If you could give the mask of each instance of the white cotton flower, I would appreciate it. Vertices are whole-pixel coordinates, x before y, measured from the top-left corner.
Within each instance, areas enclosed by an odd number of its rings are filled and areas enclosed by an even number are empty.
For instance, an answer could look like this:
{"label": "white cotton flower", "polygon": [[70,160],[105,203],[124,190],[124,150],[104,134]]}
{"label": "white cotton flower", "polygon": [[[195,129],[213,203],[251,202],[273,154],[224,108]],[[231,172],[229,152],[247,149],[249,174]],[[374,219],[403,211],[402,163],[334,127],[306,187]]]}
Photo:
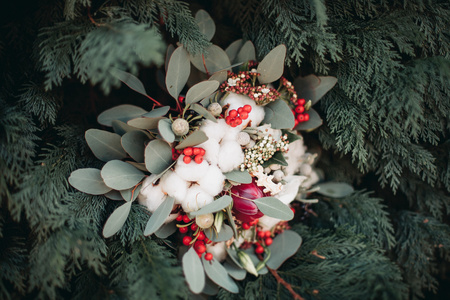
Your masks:
{"label": "white cotton flower", "polygon": [[312,169],[311,165],[305,163],[301,165],[299,169],[299,173],[302,175],[303,175],[307,176],[311,174],[312,170]]}
{"label": "white cotton flower", "polygon": [[211,165],[208,169],[208,170],[203,177],[199,180],[197,182],[202,189],[209,194],[214,196],[218,194],[222,191],[224,185],[225,177],[222,172],[217,166]]}
{"label": "white cotton flower", "polygon": [[238,140],[238,136],[242,129],[242,128],[238,126],[234,127],[228,126],[228,127],[226,130],[221,142],[228,141],[236,141]]}
{"label": "white cotton flower", "polygon": [[169,170],[164,174],[160,180],[160,184],[162,191],[171,196],[175,198],[175,203],[179,204],[186,196],[187,191],[188,187],[188,182],[180,177],[174,172]]}
{"label": "white cotton flower", "polygon": [[226,246],[225,242],[220,242],[216,243],[206,244],[206,251],[212,254],[214,259],[220,262],[222,262],[226,259],[227,255]]}
{"label": "white cotton flower", "polygon": [[313,185],[320,181],[320,177],[317,171],[313,170],[309,175],[307,179],[307,180],[301,185],[306,188],[310,188]]}
{"label": "white cotton flower", "polygon": [[156,176],[152,175],[143,180],[142,187],[138,196],[138,202],[142,205],[146,206],[150,212],[154,212],[162,203],[166,199],[166,194],[162,190],[160,185],[153,185],[153,182]]}
{"label": "white cotton flower", "polygon": [[205,142],[198,145],[196,146],[202,148],[205,150],[205,154],[203,157],[203,159],[210,163],[212,165],[217,165],[218,161],[218,158],[220,147],[219,141],[213,138],[210,138]]}
{"label": "white cotton flower", "polygon": [[300,186],[303,186],[303,184],[308,178],[305,176],[292,175],[294,176],[285,177],[286,184],[283,187],[282,191],[276,195],[274,197],[278,199],[282,202],[287,205],[293,201],[297,195],[299,190]]}
{"label": "white cotton flower", "polygon": [[209,139],[214,139],[218,141],[220,141],[224,136],[229,126],[224,119],[217,119],[217,123],[207,119],[203,121],[201,126],[200,126],[199,130],[203,131]]}
{"label": "white cotton flower", "polygon": [[201,164],[197,164],[195,161],[191,161],[188,165],[183,160],[184,155],[180,155],[175,166],[174,170],[177,175],[186,181],[196,181],[203,177],[205,173],[206,173],[209,166],[208,162],[204,159]]}
{"label": "white cotton flower", "polygon": [[249,114],[247,119],[243,120],[242,124],[237,127],[242,129],[249,125],[255,127],[259,125],[264,118],[265,114],[263,107],[256,104],[254,100],[250,99],[248,96],[234,93],[229,93],[227,97],[223,100],[221,104],[224,105],[229,104],[229,110],[238,109],[238,108],[248,104],[248,105],[252,106],[252,110]]}
{"label": "white cotton flower", "polygon": [[181,203],[183,210],[187,213],[191,212],[196,211],[208,204],[213,202],[214,200],[213,196],[206,192],[198,185],[194,184],[188,190],[185,199],[181,201]]}
{"label": "white cotton flower", "polygon": [[221,145],[219,152],[219,158],[218,165],[222,172],[225,173],[229,172],[238,167],[244,162],[244,153],[241,148],[241,147],[237,141],[224,141]]}
{"label": "white cotton flower", "polygon": [[259,219],[258,225],[262,227],[261,231],[266,231],[270,230],[277,224],[282,220],[280,219],[278,219],[264,215],[260,218]]}

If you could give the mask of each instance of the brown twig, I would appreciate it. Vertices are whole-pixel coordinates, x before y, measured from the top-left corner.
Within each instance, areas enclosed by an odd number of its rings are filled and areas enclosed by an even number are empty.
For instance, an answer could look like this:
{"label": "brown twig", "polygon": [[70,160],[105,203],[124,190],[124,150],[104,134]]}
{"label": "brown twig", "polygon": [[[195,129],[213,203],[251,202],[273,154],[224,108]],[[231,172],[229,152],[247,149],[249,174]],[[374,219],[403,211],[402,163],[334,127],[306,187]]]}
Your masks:
{"label": "brown twig", "polygon": [[202,58],[204,67],[207,75],[209,77],[210,76],[208,70],[206,66],[206,62],[205,59],[204,54],[202,54]]}
{"label": "brown twig", "polygon": [[290,284],[286,282],[283,278],[281,278],[277,271],[266,266],[267,268],[276,279],[278,283],[283,285],[291,294],[295,300],[305,300],[305,299],[295,292]]}

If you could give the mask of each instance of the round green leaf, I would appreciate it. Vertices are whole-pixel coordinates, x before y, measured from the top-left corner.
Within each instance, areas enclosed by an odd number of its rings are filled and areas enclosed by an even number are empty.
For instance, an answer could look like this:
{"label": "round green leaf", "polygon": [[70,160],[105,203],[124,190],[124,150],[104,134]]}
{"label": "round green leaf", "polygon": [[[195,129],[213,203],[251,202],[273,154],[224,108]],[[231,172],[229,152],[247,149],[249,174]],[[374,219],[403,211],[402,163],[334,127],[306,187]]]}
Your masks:
{"label": "round green leaf", "polygon": [[127,121],[143,115],[148,112],[147,111],[137,106],[127,104],[123,104],[109,109],[101,113],[97,118],[98,123],[107,126],[112,126],[112,121],[117,120],[124,122],[128,122]]}
{"label": "round green leaf", "polygon": [[252,182],[252,178],[248,171],[246,170],[242,171],[238,170],[234,170],[230,172],[224,174],[227,180],[228,180],[239,183],[247,184]]}
{"label": "round green leaf", "polygon": [[144,129],[146,130],[153,129],[157,128],[158,124],[158,122],[164,117],[147,118],[149,117],[140,117],[128,121],[128,125],[132,126],[139,129]]}
{"label": "round green leaf", "polygon": [[190,216],[196,216],[205,214],[212,213],[219,211],[225,208],[231,204],[232,200],[231,196],[225,195],[224,195],[211,203],[203,207],[199,210],[190,213]]}
{"label": "round green leaf", "polygon": [[131,208],[132,202],[130,201],[118,207],[110,216],[107,220],[104,226],[103,231],[103,237],[108,238],[112,236],[120,230],[126,221],[127,218],[129,214]]}
{"label": "round green leaf", "polygon": [[115,200],[116,201],[120,200],[122,201],[124,200],[123,197],[122,197],[120,192],[116,190],[111,190],[111,191],[103,195],[106,197],[111,200]]}
{"label": "round green leaf", "polygon": [[174,99],[177,99],[181,91],[184,87],[189,77],[190,71],[190,66],[189,55],[183,46],[179,46],[172,54],[169,61],[166,76],[166,86],[169,93]]}
{"label": "round green leaf", "polygon": [[112,120],[112,125],[114,132],[122,136],[126,133],[131,131],[138,130],[138,128],[131,126],[123,122],[118,120],[114,120],[113,122]]}
{"label": "round green leaf", "polygon": [[121,195],[122,198],[126,201],[131,201],[131,202],[135,200],[139,194],[140,191],[142,187],[142,185],[139,185],[139,186],[124,190],[119,191]]}
{"label": "round green leaf", "polygon": [[319,101],[337,82],[337,77],[328,76],[318,77],[312,74],[304,77],[299,77],[294,80],[294,86],[297,93],[299,99],[304,98],[306,101],[311,100],[313,105]]}
{"label": "round green leaf", "polygon": [[171,56],[173,53],[175,49],[174,45],[170,44],[167,49],[166,54],[165,65],[165,69],[164,69],[167,73],[168,66]]}
{"label": "round green leaf", "polygon": [[171,197],[167,197],[151,216],[148,222],[144,231],[144,236],[148,236],[152,234],[158,230],[164,223],[167,218],[170,214],[173,208],[174,202],[175,204],[175,199]]}
{"label": "round green leaf", "polygon": [[350,195],[354,192],[354,188],[350,185],[346,183],[342,182],[325,182],[327,183],[322,183],[315,186],[321,188],[316,192],[325,196],[326,196],[334,198],[340,198],[345,197]]}
{"label": "round green leaf", "polygon": [[227,270],[217,260],[207,261],[202,257],[203,266],[207,276],[215,283],[228,291],[232,293],[238,293],[239,289],[237,285],[234,281],[228,274]]}
{"label": "round green leaf", "polygon": [[234,63],[237,62],[236,58],[239,51],[242,48],[243,42],[244,44],[243,39],[238,39],[230,44],[225,50],[225,51],[229,58],[230,62]]}
{"label": "round green leaf", "polygon": [[295,118],[291,110],[285,101],[281,100],[282,99],[278,99],[272,102],[265,106],[265,112],[267,113],[262,123],[268,124],[270,123],[272,129],[292,129],[295,124]]}
{"label": "round green leaf", "polygon": [[177,231],[178,228],[174,222],[170,222],[172,223],[165,224],[158,229],[155,233],[156,236],[161,239],[164,239],[168,237]]}
{"label": "round green leaf", "polygon": [[183,256],[182,261],[183,273],[191,291],[196,294],[201,293],[205,285],[205,275],[202,263],[196,252],[192,246]]}
{"label": "round green leaf", "polygon": [[231,277],[237,280],[241,280],[245,279],[247,272],[245,269],[243,269],[235,264],[232,260],[227,260],[223,265],[226,270]]}
{"label": "round green leaf", "polygon": [[121,139],[121,143],[123,148],[136,162],[140,163],[144,162],[144,153],[146,144],[149,140],[148,136],[143,132],[139,130],[135,130],[124,134]]}
{"label": "round green leaf", "polygon": [[82,192],[89,194],[95,195],[99,195],[107,193],[112,189],[105,185],[101,176],[101,172],[99,169],[91,168],[86,168],[84,169],[79,169],[72,172],[68,180],[71,185]]}
{"label": "round green leaf", "polygon": [[137,77],[132,74],[126,72],[119,69],[112,69],[111,74],[117,78],[133,90],[143,95],[147,96],[147,94],[143,84]]}
{"label": "round green leaf", "polygon": [[241,62],[245,63],[251,60],[256,60],[256,55],[255,48],[252,42],[247,40],[238,53],[236,58],[236,62]]}
{"label": "round green leaf", "polygon": [[164,171],[167,167],[171,165],[172,161],[172,148],[165,142],[161,140],[154,140],[149,143],[145,149],[145,164],[148,171],[154,174],[158,174]]}
{"label": "round green leaf", "polygon": [[103,167],[101,171],[101,175],[106,185],[116,190],[124,190],[133,187],[142,180],[145,175],[140,171],[131,165],[125,162],[117,160],[113,160],[106,163]]}
{"label": "round green leaf", "polygon": [[307,111],[309,115],[309,119],[308,121],[299,123],[295,128],[295,130],[311,131],[319,127],[323,124],[323,120],[322,120],[317,112],[312,108]]}
{"label": "round green leaf", "polygon": [[258,78],[260,83],[269,83],[278,80],[282,76],[284,69],[284,63],[286,55],[286,45],[279,45],[270,51],[258,65],[257,72],[261,74]]}
{"label": "round green leaf", "polygon": [[253,200],[253,201],[257,206],[259,210],[267,216],[287,221],[292,219],[294,216],[294,214],[288,205],[285,204],[276,198],[272,197],[265,197]]}
{"label": "round green leaf", "polygon": [[174,142],[175,138],[175,135],[172,130],[172,122],[168,119],[163,119],[159,121],[158,126],[158,130],[163,139],[169,143],[170,143]]}
{"label": "round green leaf", "polygon": [[196,84],[189,89],[186,94],[186,98],[185,100],[187,104],[191,104],[197,102],[210,95],[214,92],[216,91],[220,84],[218,81],[214,80],[206,80],[208,81],[203,81]]}
{"label": "round green leaf", "polygon": [[97,158],[105,162],[116,159],[120,160],[128,156],[125,151],[122,147],[120,140],[121,140],[121,136],[115,133],[110,132],[102,130],[94,129],[90,129],[86,131],[85,136],[86,141],[93,153]]}
{"label": "round green leaf", "polygon": [[204,132],[202,131],[197,130],[192,133],[187,137],[178,145],[174,148],[177,149],[183,149],[190,146],[194,146],[202,143],[208,140],[208,138]]}
{"label": "round green leaf", "polygon": [[221,70],[223,71],[218,71],[211,75],[211,76],[208,80],[212,81],[213,80],[218,81],[219,83],[219,85],[227,80],[227,70]]}
{"label": "round green leaf", "polygon": [[191,109],[198,113],[200,115],[201,115],[207,119],[212,121],[216,123],[217,123],[217,120],[207,109],[200,105],[196,103],[195,103],[191,105]]}
{"label": "round green leaf", "polygon": [[283,263],[285,261],[290,257],[296,253],[300,246],[302,242],[302,238],[295,232],[290,230],[287,230],[282,233],[276,236],[273,241],[272,245],[268,246],[271,252],[271,255],[269,259],[266,264],[269,268],[277,270]]}
{"label": "round green leaf", "polygon": [[201,33],[205,35],[208,41],[210,41],[214,35],[215,33],[216,28],[215,24],[213,20],[208,13],[204,10],[201,9],[196,13],[195,18],[196,22],[199,27]]}
{"label": "round green leaf", "polygon": [[218,233],[212,228],[205,229],[204,232],[207,237],[214,242],[228,241],[233,235],[233,231],[231,227],[223,223],[221,229]]}
{"label": "round green leaf", "polygon": [[154,109],[143,115],[141,116],[148,118],[155,118],[162,117],[167,114],[170,109],[170,106],[164,106],[162,107],[161,107]]}
{"label": "round green leaf", "polygon": [[[202,54],[200,54],[193,56],[191,54],[190,58],[192,63],[196,68],[202,72],[211,74],[223,69],[229,67],[231,63],[225,51],[216,45],[212,45],[206,49],[208,55],[203,58]],[[207,70],[205,70],[205,65]]]}

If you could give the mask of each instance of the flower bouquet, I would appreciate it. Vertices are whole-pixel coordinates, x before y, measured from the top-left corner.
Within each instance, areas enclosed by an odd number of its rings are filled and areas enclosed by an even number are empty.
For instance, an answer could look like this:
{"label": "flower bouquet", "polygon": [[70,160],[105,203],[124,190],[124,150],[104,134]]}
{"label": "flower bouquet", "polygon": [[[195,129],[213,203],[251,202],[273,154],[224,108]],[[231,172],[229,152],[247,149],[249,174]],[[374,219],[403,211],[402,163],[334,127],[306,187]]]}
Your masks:
{"label": "flower bouquet", "polygon": [[166,62],[165,87],[176,102],[175,107],[165,106],[147,95],[143,84],[131,74],[118,70],[113,74],[131,88],[153,100],[153,108],[150,112],[136,106],[124,104],[107,110],[98,116],[98,123],[112,128],[114,132],[96,129],[87,130],[85,136],[87,143],[96,157],[105,163],[101,170],[93,168],[78,169],[71,174],[69,181],[72,186],[85,193],[104,196],[115,201],[125,201],[108,218],[102,231],[106,239],[118,232],[125,222],[132,206],[137,202],[145,208],[150,216],[144,232],[145,236],[155,235],[162,240],[174,235],[179,245],[179,254],[187,283],[193,293],[214,293],[218,286],[234,293],[238,292],[237,280],[243,280],[247,273],[257,276],[278,269],[284,261],[296,253],[303,240],[298,234],[289,230],[288,221],[294,217],[295,209],[289,205],[294,200],[306,202],[316,201],[303,199],[320,177],[313,167],[316,155],[307,152],[298,130],[312,130],[323,122],[311,106],[336,84],[336,78],[310,76],[297,78],[293,84],[283,76],[286,49],[284,45],[277,46],[258,64],[253,43],[238,40],[224,50],[213,44],[207,51],[208,56],[189,54],[182,45],[168,48]]}

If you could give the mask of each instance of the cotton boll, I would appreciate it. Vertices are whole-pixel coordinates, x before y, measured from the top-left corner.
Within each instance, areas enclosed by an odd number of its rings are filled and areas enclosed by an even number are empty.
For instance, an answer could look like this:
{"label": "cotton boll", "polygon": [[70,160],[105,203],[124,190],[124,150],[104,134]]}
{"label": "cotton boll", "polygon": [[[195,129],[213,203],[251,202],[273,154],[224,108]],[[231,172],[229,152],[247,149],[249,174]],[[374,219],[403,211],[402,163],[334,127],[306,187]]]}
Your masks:
{"label": "cotton boll", "polygon": [[213,138],[210,138],[205,142],[198,145],[196,146],[202,148],[205,150],[205,154],[203,158],[212,165],[217,165],[218,161],[218,158],[220,147],[219,141]]}
{"label": "cotton boll", "polygon": [[175,203],[178,204],[186,197],[188,186],[188,182],[184,180],[180,177],[174,172],[169,170],[164,174],[160,180],[160,184],[162,191],[171,196],[175,198]]}
{"label": "cotton boll", "polygon": [[285,177],[285,181],[287,181],[287,182],[283,187],[282,191],[274,197],[278,199],[282,202],[287,205],[293,201],[298,193],[299,187],[307,180],[307,176],[297,176],[293,176]]}
{"label": "cotton boll", "polygon": [[214,259],[220,262],[222,262],[226,259],[227,255],[226,246],[225,242],[217,242],[219,243],[207,244],[206,247],[206,251],[212,254]]}
{"label": "cotton boll", "polygon": [[162,191],[162,190],[160,185],[154,185],[152,183],[156,176],[153,175],[146,178],[143,182],[142,187],[138,196],[138,202],[142,205],[146,206],[149,211],[153,212],[161,205],[167,195]]}
{"label": "cotton boll", "polygon": [[219,194],[222,190],[224,185],[225,177],[222,172],[217,166],[211,165],[205,175],[199,180],[197,182],[202,189],[206,192],[213,196]]}
{"label": "cotton boll", "polygon": [[241,131],[242,128],[238,126],[237,127],[233,127],[229,126],[228,127],[225,132],[225,133],[221,142],[230,141],[236,141],[238,140],[238,136]]}
{"label": "cotton boll", "polygon": [[219,154],[219,158],[218,165],[222,172],[226,173],[231,171],[239,166],[244,162],[244,153],[241,148],[238,142],[234,141],[226,141],[221,144]]}
{"label": "cotton boll", "polygon": [[260,218],[259,219],[258,225],[262,227],[261,231],[266,231],[270,230],[277,224],[282,220],[274,218],[264,215],[266,216],[264,216]]}
{"label": "cotton boll", "polygon": [[244,106],[244,105],[248,105],[252,106],[252,110],[249,114],[247,120],[243,120],[242,124],[236,127],[244,128],[250,124],[253,128],[254,127],[258,126],[264,118],[265,114],[264,109],[262,106],[257,105],[255,101],[250,99],[249,97],[241,94],[230,93],[222,102],[223,105],[229,104],[229,110],[237,109]]}
{"label": "cotton boll", "polygon": [[185,198],[181,203],[183,210],[187,213],[191,212],[196,211],[208,204],[213,202],[214,200],[213,196],[209,194],[202,189],[197,185],[192,185],[188,190]]}
{"label": "cotton boll", "polygon": [[175,173],[184,180],[187,181],[196,181],[202,178],[207,171],[209,165],[207,161],[203,160],[201,164],[197,164],[196,162],[192,161],[188,164],[186,164],[183,160],[184,155],[180,155],[175,166]]}
{"label": "cotton boll", "polygon": [[229,126],[224,119],[219,119],[218,118],[217,123],[210,120],[205,120],[203,121],[201,127],[200,125],[200,130],[204,132],[207,136],[210,139],[214,139],[218,141],[222,139],[225,134],[225,133]]}

